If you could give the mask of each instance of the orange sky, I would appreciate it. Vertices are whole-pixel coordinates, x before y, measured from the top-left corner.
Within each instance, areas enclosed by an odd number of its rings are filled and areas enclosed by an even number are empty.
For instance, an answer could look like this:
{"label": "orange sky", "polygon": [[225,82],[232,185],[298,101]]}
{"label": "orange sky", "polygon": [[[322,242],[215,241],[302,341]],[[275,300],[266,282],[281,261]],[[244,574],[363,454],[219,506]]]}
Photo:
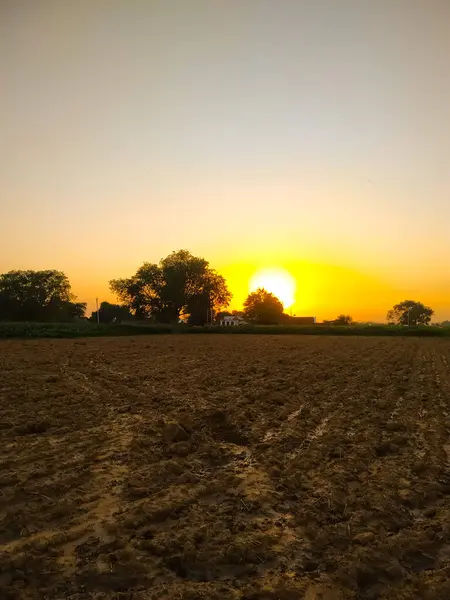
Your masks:
{"label": "orange sky", "polygon": [[141,1],[83,0],[76,2],[5,0],[0,4],[0,161],[0,273],[15,268],[59,268],[69,275],[75,293],[93,309],[96,296],[109,300],[108,279],[130,275],[145,261],[157,261],[173,250],[184,248],[204,257],[227,278],[234,295],[233,307],[240,308],[255,270],[272,266],[286,268],[297,280],[297,297],[293,312],[329,319],[344,311],[361,320],[383,320],[391,305],[408,297],[435,307],[437,319],[450,318],[450,199],[450,3],[445,0],[405,0],[300,2],[296,0],[212,2],[208,0]]}

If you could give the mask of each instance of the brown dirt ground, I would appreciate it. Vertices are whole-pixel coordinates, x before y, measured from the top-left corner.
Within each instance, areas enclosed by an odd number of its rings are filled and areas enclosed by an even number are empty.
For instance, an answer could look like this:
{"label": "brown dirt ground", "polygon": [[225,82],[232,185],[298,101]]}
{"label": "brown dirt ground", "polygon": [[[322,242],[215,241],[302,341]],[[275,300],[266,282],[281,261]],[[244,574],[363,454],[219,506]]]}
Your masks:
{"label": "brown dirt ground", "polygon": [[0,343],[0,599],[84,598],[285,600],[410,599],[436,600],[450,597],[450,342],[436,339],[280,337],[223,335],[75,340],[9,341]]}

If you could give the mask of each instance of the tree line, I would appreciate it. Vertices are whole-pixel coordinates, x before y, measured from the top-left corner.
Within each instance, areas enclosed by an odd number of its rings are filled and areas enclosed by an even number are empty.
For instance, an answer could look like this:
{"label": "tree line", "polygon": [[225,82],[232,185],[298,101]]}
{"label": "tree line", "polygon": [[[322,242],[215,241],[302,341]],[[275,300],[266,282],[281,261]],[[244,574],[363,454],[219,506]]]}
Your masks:
{"label": "tree line", "polygon": [[16,270],[0,275],[0,319],[9,321],[66,322],[85,316],[86,303],[76,302],[76,297],[72,294],[69,280],[63,272],[55,270],[44,270],[40,271],[26,270]]}
{"label": "tree line", "polygon": [[[192,325],[203,325],[217,320],[227,314],[226,309],[230,303],[232,295],[223,276],[216,272],[205,259],[192,255],[187,249],[171,253],[156,264],[146,262],[130,278],[114,279],[109,282],[110,289],[119,299],[120,305],[102,301],[98,312],[92,313],[90,320],[103,323],[120,322],[133,319],[159,323],[177,323],[182,320]],[[86,303],[79,302],[72,293],[69,280],[63,272],[55,270],[14,270],[0,275],[0,321],[68,322],[85,317]],[[253,323],[262,324],[281,324],[289,320],[279,299],[262,287],[248,295],[242,311],[234,311],[235,315]],[[392,307],[387,316],[389,323],[414,326],[430,324],[434,311],[420,302],[406,300]],[[339,315],[336,319],[325,323],[336,325],[350,325],[354,322],[350,315]]]}

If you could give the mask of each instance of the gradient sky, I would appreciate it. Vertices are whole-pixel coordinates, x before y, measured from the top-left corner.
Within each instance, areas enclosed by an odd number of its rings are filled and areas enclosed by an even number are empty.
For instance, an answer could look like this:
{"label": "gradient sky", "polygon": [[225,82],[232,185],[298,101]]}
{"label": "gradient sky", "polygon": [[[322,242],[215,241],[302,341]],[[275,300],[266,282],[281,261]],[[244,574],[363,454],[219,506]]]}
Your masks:
{"label": "gradient sky", "polygon": [[56,268],[66,271],[80,300],[109,299],[108,279],[131,275],[143,261],[156,262],[174,249],[185,248],[205,257],[226,277],[235,296],[233,306],[239,308],[248,291],[248,280],[259,267],[286,267],[298,281],[295,312],[329,319],[344,311],[359,319],[382,320],[392,304],[409,297],[434,306],[437,319],[450,318],[450,5],[448,0],[147,0],[0,0],[0,272],[21,268]]}

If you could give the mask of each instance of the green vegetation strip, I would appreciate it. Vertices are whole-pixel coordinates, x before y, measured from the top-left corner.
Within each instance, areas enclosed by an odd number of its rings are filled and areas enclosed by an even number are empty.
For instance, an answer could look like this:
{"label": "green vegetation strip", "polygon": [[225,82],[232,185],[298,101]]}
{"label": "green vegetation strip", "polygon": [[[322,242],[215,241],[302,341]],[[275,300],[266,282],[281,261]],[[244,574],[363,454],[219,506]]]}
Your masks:
{"label": "green vegetation strip", "polygon": [[143,324],[135,325],[128,324],[116,325],[97,325],[89,322],[73,323],[40,323],[22,322],[18,323],[0,322],[0,339],[17,338],[22,339],[45,338],[66,338],[112,336],[167,334],[271,334],[277,335],[290,334],[298,335],[383,336],[412,336],[435,337],[450,337],[450,328],[425,326],[419,327],[409,327],[384,325],[376,326],[332,326],[319,324],[312,326],[266,326],[212,327],[205,327],[181,325],[174,326],[168,325],[147,325]]}

